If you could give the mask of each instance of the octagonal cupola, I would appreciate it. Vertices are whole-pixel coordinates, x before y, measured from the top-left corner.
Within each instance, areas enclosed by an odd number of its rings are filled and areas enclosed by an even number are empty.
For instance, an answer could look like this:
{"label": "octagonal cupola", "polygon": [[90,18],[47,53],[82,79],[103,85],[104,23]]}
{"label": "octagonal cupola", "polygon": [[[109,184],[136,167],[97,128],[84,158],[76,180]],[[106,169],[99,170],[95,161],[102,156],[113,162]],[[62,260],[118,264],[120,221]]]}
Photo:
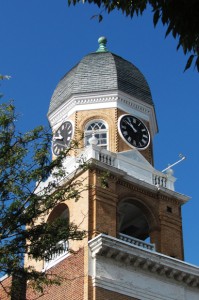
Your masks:
{"label": "octagonal cupola", "polygon": [[59,119],[64,113],[64,117],[69,116],[75,111],[87,109],[94,109],[96,106],[101,108],[114,107],[120,108],[127,112],[136,111],[138,116],[142,117],[148,121],[151,120],[153,134],[157,133],[157,126],[154,111],[154,106],[149,86],[144,76],[135,65],[119,56],[108,51],[106,47],[106,37],[102,37],[98,39],[99,45],[98,50],[87,55],[75,66],[65,74],[58,84],[51,98],[48,114],[49,120],[52,126],[59,121]]}

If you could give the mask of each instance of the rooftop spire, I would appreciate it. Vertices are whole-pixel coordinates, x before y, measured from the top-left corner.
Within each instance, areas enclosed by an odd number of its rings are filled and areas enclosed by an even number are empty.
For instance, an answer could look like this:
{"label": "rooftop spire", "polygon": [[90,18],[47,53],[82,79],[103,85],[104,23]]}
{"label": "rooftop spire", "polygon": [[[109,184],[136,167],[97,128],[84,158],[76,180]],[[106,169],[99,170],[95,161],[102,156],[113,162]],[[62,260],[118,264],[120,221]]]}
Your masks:
{"label": "rooftop spire", "polygon": [[101,37],[98,39],[99,47],[97,51],[95,52],[108,52],[108,49],[106,47],[107,41],[106,37],[102,37],[104,36]]}

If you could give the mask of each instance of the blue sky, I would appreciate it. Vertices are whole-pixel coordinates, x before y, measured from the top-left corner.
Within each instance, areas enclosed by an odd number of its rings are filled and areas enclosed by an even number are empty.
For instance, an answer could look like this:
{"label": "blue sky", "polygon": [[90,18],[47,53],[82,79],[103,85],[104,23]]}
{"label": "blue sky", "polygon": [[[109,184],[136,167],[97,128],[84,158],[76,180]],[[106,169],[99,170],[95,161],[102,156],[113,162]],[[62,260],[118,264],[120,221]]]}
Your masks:
{"label": "blue sky", "polygon": [[198,182],[199,156],[198,152],[199,142],[199,126],[198,122],[199,104],[199,74],[193,69],[183,73],[187,58],[183,55],[182,51],[176,51],[177,42],[170,37],[164,38],[165,29],[160,25],[154,30],[150,11],[146,12],[143,17],[136,18],[132,20],[127,18],[116,12],[110,15],[105,14],[103,22],[98,23],[97,19],[90,20],[92,16],[99,12],[97,6],[81,4],[75,7],[68,8],[66,0],[55,1],[51,0],[20,0],[16,1],[6,0],[1,0],[0,19],[0,36],[1,40],[0,53],[0,73],[12,76],[11,80],[2,82],[1,89],[5,96],[3,100],[14,99],[19,115],[18,127],[22,131],[27,131],[40,124],[47,124],[46,114],[53,91],[61,77],[85,55],[96,50],[98,46],[97,39],[102,35],[107,37],[109,50],[132,62],[143,72],[150,86],[156,109],[159,131],[154,140],[154,147],[155,165],[157,169],[161,170],[178,159],[179,152],[184,154],[188,158],[174,168],[174,174],[177,178],[176,191],[193,197],[183,208],[183,224],[186,261],[199,266],[199,197]]}

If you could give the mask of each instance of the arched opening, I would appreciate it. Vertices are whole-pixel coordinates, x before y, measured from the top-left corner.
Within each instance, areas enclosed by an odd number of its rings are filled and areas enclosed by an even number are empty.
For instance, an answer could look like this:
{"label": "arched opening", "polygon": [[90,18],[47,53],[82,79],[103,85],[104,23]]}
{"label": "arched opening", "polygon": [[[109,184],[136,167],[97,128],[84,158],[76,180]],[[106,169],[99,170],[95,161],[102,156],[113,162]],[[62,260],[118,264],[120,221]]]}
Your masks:
{"label": "arched opening", "polygon": [[131,239],[132,237],[132,244],[136,244],[136,242],[134,243],[133,240],[139,240],[144,242],[139,244],[146,248],[153,250],[151,249],[155,247],[153,246],[149,246],[148,248],[146,243],[150,243],[150,213],[145,206],[138,202],[138,201],[131,199],[127,199],[127,200],[120,202],[119,206],[118,207],[118,226],[119,236],[121,239],[131,241],[130,237]]}
{"label": "arched opening", "polygon": [[[68,254],[69,244],[68,246],[68,241],[64,240],[60,240],[56,245],[56,252],[55,252],[51,255],[49,259],[44,262],[45,268],[46,269],[50,268],[64,258]],[[66,230],[67,230],[69,223],[69,211],[68,206],[62,203],[62,204],[57,205],[50,214],[47,220],[47,222],[52,223],[55,219],[60,218],[64,220],[66,225]]]}
{"label": "arched opening", "polygon": [[84,141],[85,147],[89,146],[89,140],[92,136],[93,134],[97,139],[98,141],[97,146],[99,146],[104,149],[108,149],[108,127],[104,120],[93,120],[86,124],[84,134]]}
{"label": "arched opening", "polygon": [[69,210],[67,205],[63,203],[59,204],[53,209],[53,210],[50,214],[47,221],[48,222],[50,223],[57,218],[61,218],[66,220],[66,227],[69,223]]}

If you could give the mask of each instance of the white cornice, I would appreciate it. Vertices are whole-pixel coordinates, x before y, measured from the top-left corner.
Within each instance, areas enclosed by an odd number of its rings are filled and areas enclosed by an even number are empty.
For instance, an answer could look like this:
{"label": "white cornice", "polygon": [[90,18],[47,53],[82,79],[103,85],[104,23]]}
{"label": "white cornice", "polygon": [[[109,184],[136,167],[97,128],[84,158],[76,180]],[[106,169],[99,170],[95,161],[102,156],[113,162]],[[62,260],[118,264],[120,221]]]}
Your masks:
{"label": "white cornice", "polygon": [[130,114],[132,114],[145,120],[150,122],[152,137],[156,134],[158,130],[154,108],[153,106],[135,98],[128,95],[120,91],[111,91],[108,93],[95,93],[74,95],[69,99],[68,99],[57,109],[48,116],[52,128],[53,128],[64,121],[72,115],[75,111],[87,110],[111,108],[118,108]]}
{"label": "white cornice", "polygon": [[128,173],[124,170],[120,168],[114,166],[108,165],[100,161],[95,157],[95,159],[91,158],[88,159],[87,162],[95,167],[97,167],[103,170],[110,172],[110,174],[113,174],[119,178],[124,182],[128,183],[132,183],[141,188],[141,189],[145,189],[149,191],[163,196],[170,197],[180,202],[178,203],[182,205],[191,199],[190,198],[190,197],[186,195],[177,192],[168,188],[166,188],[160,185],[156,185],[143,180],[134,176],[128,175]]}
{"label": "white cornice", "polygon": [[141,189],[145,189],[149,191],[166,197],[170,197],[179,201],[179,204],[182,205],[189,201],[190,197],[186,195],[177,192],[161,186],[152,184],[140,179],[133,176],[128,175],[125,171],[111,166],[103,163],[94,159],[90,159],[86,162],[91,166],[97,167],[102,170],[110,172],[110,174],[113,174],[119,178],[124,182],[128,183],[132,183],[141,188]]}
{"label": "white cornice", "polygon": [[[78,157],[66,157],[63,163],[63,167],[67,175],[67,176],[59,181],[51,174],[47,180],[39,185],[36,192],[41,192],[43,188],[44,188],[53,183],[60,185],[66,182],[70,178],[79,172],[82,172],[81,164],[85,163],[95,168],[107,171],[117,177],[121,184],[131,184],[135,185],[140,188],[153,193],[157,195],[166,197],[170,197],[174,200],[177,200],[180,205],[182,205],[188,201],[191,197],[175,192],[174,190],[173,181],[176,179],[172,176],[170,177],[154,169],[137,150],[128,151],[123,153],[114,153],[94,145],[91,145],[79,153]],[[156,184],[154,181],[154,177],[160,178],[160,183]],[[164,180],[162,186],[161,183],[162,179]],[[127,154],[131,154],[129,158]]]}
{"label": "white cornice", "polygon": [[135,267],[149,272],[154,273],[159,276],[166,276],[166,277],[190,286],[199,288],[199,268],[196,266],[187,263],[153,251],[147,250],[131,244],[110,236],[101,234],[88,242],[89,248],[91,252],[91,257],[95,258],[95,256],[97,260],[97,256],[101,256],[119,261],[124,263],[128,261],[128,265],[131,265]]}

